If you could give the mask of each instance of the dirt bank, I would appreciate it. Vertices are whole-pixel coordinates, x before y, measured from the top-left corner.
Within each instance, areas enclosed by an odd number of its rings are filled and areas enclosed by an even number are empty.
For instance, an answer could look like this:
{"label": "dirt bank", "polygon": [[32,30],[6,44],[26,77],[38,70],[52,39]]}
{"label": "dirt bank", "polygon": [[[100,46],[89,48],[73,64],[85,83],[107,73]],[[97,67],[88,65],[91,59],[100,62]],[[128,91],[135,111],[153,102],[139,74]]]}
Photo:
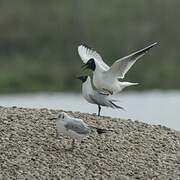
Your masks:
{"label": "dirt bank", "polygon": [[93,133],[80,144],[77,145],[73,152],[66,151],[66,147],[70,144],[71,140],[61,136],[57,136],[54,120],[50,120],[59,112],[55,110],[39,109],[13,108],[6,108],[0,107],[0,179],[42,179],[117,179],[123,180],[134,179],[180,179],[180,136],[178,132],[165,127],[145,124],[141,122],[128,120],[114,119],[107,117],[98,117],[93,115],[77,113],[73,113],[74,116],[81,118],[89,124],[100,127],[113,129],[115,131],[100,135]]}

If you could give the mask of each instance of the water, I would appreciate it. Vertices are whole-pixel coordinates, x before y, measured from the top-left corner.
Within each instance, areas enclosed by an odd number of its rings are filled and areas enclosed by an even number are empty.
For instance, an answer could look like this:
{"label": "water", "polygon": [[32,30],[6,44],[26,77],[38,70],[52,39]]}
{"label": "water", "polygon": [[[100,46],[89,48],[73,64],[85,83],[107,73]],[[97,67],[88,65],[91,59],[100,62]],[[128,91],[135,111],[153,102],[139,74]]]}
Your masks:
{"label": "water", "polygon": [[[180,92],[176,91],[165,92],[155,91],[145,92],[134,93],[136,92],[121,94],[116,97],[121,101],[117,103],[124,107],[126,111],[110,109],[111,108],[102,108],[101,114],[104,115],[114,117],[137,120],[145,122],[152,124],[159,124],[175,129],[180,130],[180,120],[179,116],[180,110]],[[14,95],[0,96],[0,105],[9,107],[10,106],[37,108],[62,109],[72,111],[78,111],[83,112],[94,113],[98,111],[97,106],[87,103],[80,94],[73,94],[51,93],[52,94],[44,93],[39,94],[28,94]]]}

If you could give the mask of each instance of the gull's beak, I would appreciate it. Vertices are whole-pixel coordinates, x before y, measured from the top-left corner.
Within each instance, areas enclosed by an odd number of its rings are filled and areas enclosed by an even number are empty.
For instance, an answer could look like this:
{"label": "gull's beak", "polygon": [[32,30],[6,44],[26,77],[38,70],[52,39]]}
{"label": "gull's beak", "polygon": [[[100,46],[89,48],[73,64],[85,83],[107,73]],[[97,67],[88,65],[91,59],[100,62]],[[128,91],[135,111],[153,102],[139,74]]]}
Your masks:
{"label": "gull's beak", "polygon": [[86,70],[88,68],[88,64],[85,64],[80,67],[84,70]]}

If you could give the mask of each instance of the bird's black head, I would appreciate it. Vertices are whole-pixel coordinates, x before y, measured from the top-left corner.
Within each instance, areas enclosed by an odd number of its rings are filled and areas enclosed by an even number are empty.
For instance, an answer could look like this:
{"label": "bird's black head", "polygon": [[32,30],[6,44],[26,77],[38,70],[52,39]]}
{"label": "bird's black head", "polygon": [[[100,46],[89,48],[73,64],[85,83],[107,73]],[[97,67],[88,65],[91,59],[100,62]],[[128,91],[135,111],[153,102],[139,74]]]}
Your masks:
{"label": "bird's black head", "polygon": [[80,76],[76,78],[80,80],[81,80],[83,84],[85,82],[86,82],[88,76]]}
{"label": "bird's black head", "polygon": [[90,59],[89,59],[87,63],[82,66],[84,69],[91,69],[93,72],[96,68],[95,60],[92,58]]}

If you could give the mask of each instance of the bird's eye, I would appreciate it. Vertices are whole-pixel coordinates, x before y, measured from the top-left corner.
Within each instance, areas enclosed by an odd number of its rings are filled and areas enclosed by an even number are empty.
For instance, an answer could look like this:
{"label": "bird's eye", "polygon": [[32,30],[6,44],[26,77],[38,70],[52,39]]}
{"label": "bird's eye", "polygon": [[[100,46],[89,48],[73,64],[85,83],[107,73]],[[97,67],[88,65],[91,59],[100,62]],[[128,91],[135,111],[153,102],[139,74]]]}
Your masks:
{"label": "bird's eye", "polygon": [[64,120],[64,113],[62,117]]}

